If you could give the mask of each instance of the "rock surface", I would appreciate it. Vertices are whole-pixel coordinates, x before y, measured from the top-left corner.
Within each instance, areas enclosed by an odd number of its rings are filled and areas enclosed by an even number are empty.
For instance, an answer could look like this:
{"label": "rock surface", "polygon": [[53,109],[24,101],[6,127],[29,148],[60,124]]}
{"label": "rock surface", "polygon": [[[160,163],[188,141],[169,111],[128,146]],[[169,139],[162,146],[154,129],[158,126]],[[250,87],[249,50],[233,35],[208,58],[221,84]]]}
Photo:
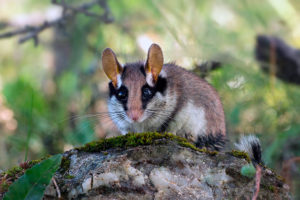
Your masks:
{"label": "rock surface", "polygon": [[[92,149],[91,152],[86,152],[84,148],[76,149],[64,153],[65,158],[61,168],[55,175],[55,179],[57,183],[63,199],[135,199],[139,200],[146,199],[245,199],[251,199],[255,190],[255,178],[249,178],[241,174],[241,168],[245,165],[250,164],[243,158],[237,157],[229,152],[223,152],[219,153],[197,150],[186,145],[182,145],[178,141],[164,138],[158,138],[150,145],[140,145],[129,147],[120,147],[98,150]],[[263,169],[259,194],[258,199],[291,199],[288,192],[287,186],[269,169]],[[57,189],[52,182],[47,188],[43,199],[57,199]]]}

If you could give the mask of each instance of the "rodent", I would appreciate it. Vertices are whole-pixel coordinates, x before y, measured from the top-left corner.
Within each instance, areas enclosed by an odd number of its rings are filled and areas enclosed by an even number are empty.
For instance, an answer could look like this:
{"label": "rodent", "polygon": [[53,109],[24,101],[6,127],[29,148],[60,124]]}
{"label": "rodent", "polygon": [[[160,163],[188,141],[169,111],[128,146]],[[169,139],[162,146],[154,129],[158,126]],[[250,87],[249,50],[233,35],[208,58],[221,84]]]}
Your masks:
{"label": "rodent", "polygon": [[[106,48],[102,54],[102,66],[105,73],[110,80],[109,87],[108,110],[111,118],[123,135],[129,132],[135,133],[151,131],[164,132],[169,132],[185,138],[200,148],[204,147],[214,150],[219,150],[223,148],[226,140],[226,132],[225,117],[222,104],[219,96],[214,88],[208,83],[194,74],[172,63],[164,64],[163,53],[159,45],[153,43],[149,49],[146,62],[139,62],[120,64],[115,54],[110,48]],[[257,140],[251,138],[250,147],[252,143],[257,143]],[[245,139],[240,141],[246,144],[247,140]],[[242,149],[245,145],[240,146]]]}

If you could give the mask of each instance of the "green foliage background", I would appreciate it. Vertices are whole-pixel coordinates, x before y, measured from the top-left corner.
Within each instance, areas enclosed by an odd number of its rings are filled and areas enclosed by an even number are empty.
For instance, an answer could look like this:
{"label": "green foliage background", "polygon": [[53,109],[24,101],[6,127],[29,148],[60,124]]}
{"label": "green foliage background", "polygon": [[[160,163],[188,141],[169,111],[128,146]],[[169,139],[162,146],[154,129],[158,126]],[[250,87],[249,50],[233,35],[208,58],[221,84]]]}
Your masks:
{"label": "green foliage background", "polygon": [[[105,112],[106,89],[107,81],[99,64],[101,52],[105,47],[111,47],[117,54],[121,62],[145,59],[146,52],[144,44],[148,41],[159,43],[163,49],[166,62],[172,61],[191,70],[201,63],[208,60],[217,60],[224,63],[221,68],[212,72],[206,78],[218,91],[222,99],[226,114],[229,137],[232,142],[241,134],[254,133],[258,135],[263,145],[265,163],[280,172],[286,160],[300,155],[300,86],[288,84],[262,72],[254,57],[255,38],[259,34],[275,35],[282,38],[294,47],[300,47],[300,12],[300,2],[296,0],[283,0],[279,1],[265,0],[230,0],[226,1],[216,0],[199,1],[169,0],[160,1],[132,0],[111,0],[107,2],[115,19],[112,24],[105,24],[96,19],[80,15],[67,22],[64,29],[47,30],[40,35],[40,44],[36,48],[31,41],[21,45],[17,44],[17,38],[0,40],[1,49],[0,60],[0,169],[6,169],[26,159],[38,158],[48,154],[55,154],[101,137],[117,135],[117,131],[106,115],[92,117],[87,114]],[[52,7],[50,1],[27,0],[6,0],[0,10],[1,20],[11,22],[22,14],[28,16],[38,12],[43,13]],[[299,165],[293,165],[293,188],[299,187]],[[70,1],[66,3],[79,4],[85,1]],[[104,12],[100,9],[92,8],[93,12]],[[2,32],[7,29],[2,27]]]}

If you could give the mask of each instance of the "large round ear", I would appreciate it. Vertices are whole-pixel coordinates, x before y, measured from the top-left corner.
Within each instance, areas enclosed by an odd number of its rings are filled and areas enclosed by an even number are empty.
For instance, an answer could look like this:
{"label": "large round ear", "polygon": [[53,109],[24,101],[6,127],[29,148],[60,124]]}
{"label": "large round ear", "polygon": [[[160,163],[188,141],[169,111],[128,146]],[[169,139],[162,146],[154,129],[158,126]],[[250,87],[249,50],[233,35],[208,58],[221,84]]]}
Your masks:
{"label": "large round ear", "polygon": [[119,63],[114,52],[109,48],[107,48],[103,51],[102,56],[102,63],[103,69],[108,78],[111,80],[114,87],[117,87],[120,81],[120,79],[118,78],[122,72],[123,68],[122,67]]}
{"label": "large round ear", "polygon": [[159,75],[162,69],[163,65],[163,54],[161,49],[159,45],[155,44],[152,44],[149,49],[148,52],[147,60],[145,66],[146,76],[147,82],[148,84],[153,86],[157,81]]}

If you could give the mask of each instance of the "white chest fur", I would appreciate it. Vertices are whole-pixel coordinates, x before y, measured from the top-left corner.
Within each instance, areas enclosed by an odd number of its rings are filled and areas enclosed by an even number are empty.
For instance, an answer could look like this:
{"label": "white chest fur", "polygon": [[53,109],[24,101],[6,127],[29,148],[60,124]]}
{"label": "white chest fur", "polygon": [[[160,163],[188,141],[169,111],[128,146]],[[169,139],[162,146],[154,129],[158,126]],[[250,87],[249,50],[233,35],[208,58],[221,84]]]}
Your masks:
{"label": "white chest fur", "polygon": [[204,135],[206,132],[206,124],[205,113],[204,108],[195,106],[192,102],[188,102],[179,112],[176,116],[175,119],[171,122],[169,126],[168,131],[173,133],[177,135],[189,134],[190,139],[194,140],[195,141],[198,137],[200,135]]}

